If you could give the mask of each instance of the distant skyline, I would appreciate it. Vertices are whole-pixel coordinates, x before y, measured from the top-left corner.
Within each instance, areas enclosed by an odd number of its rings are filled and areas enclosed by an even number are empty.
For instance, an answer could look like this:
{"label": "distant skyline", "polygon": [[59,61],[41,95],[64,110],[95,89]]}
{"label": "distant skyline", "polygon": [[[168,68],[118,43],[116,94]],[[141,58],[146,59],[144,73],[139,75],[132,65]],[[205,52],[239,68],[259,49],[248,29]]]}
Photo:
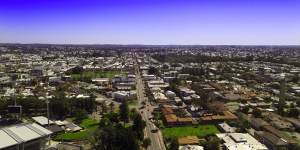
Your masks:
{"label": "distant skyline", "polygon": [[33,43],[56,44],[126,44],[163,45],[300,45],[300,0],[4,0],[0,2],[0,43]]}

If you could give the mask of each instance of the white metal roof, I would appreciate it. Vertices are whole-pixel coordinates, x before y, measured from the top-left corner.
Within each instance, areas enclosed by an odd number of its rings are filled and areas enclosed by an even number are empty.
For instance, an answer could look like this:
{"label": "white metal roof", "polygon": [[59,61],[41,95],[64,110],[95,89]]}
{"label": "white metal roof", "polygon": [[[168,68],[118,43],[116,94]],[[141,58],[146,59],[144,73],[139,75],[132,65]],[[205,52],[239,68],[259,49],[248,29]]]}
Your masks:
{"label": "white metal roof", "polygon": [[[32,117],[32,119],[41,125],[47,125],[48,123],[48,118],[47,118],[43,116],[38,116],[36,117]],[[49,120],[49,123],[51,124],[55,123],[53,121]]]}
{"label": "white metal roof", "polygon": [[268,148],[263,144],[258,141],[253,137],[249,134],[245,133],[219,133],[221,134],[216,134],[218,138],[222,139],[225,142],[224,145],[228,150],[268,150]]}
{"label": "white metal roof", "polygon": [[0,143],[0,149],[12,146],[17,144],[19,143],[10,136],[3,130],[0,130],[0,140],[1,138]]}
{"label": "white metal roof", "polygon": [[[29,127],[31,126],[35,128],[30,128],[37,132],[41,135],[48,135],[52,134],[52,132],[45,128],[40,126],[41,125],[39,125],[35,123],[31,124],[27,127]],[[35,130],[36,129],[38,130]]]}
{"label": "white metal roof", "polygon": [[18,126],[13,126],[8,128],[8,130],[9,130],[14,134],[20,138],[25,142],[36,139],[40,137],[40,135],[29,128],[23,125],[16,125]]}

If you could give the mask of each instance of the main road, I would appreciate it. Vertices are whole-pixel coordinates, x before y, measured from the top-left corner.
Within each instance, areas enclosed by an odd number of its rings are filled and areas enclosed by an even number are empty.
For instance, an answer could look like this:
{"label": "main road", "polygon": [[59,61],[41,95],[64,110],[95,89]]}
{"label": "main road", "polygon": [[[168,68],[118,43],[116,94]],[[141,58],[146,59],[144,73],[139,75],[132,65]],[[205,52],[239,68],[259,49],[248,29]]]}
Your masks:
{"label": "main road", "polygon": [[159,130],[156,132],[152,132],[152,129],[150,124],[152,124],[152,123],[149,119],[153,110],[153,108],[148,100],[148,99],[145,94],[145,91],[143,82],[139,69],[137,62],[135,66],[136,68],[136,84],[137,94],[138,104],[138,108],[140,108],[144,105],[141,103],[144,103],[145,107],[139,111],[141,114],[146,123],[145,133],[145,137],[146,137],[150,138],[151,142],[151,144],[148,148],[148,150],[166,150],[165,144],[164,144],[162,135],[160,131]]}

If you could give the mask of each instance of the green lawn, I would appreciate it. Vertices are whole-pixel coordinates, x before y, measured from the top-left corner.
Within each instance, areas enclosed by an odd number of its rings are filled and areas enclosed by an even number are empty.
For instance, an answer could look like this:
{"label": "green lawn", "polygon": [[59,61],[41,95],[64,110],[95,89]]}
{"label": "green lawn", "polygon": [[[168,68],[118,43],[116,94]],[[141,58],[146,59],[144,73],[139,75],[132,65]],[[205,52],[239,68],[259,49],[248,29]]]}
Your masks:
{"label": "green lawn", "polygon": [[79,80],[82,78],[80,77],[85,78],[91,79],[94,78],[109,78],[111,79],[116,75],[121,73],[117,71],[102,71],[104,72],[98,71],[85,71],[81,74],[72,74],[71,76],[73,80]]}
{"label": "green lawn", "polygon": [[190,126],[176,127],[166,128],[162,129],[162,134],[163,132],[164,137],[175,137],[192,136],[205,137],[205,136],[214,134],[219,132],[218,128],[214,125],[201,125],[197,126]]}
{"label": "green lawn", "polygon": [[65,141],[80,140],[84,140],[88,139],[89,136],[95,131],[96,131],[99,126],[98,122],[92,119],[84,119],[80,125],[80,126],[84,128],[84,130],[79,132],[71,133],[66,133],[60,134],[53,138],[56,140],[63,141]]}
{"label": "green lawn", "polygon": [[137,104],[138,106],[138,101],[136,100],[130,100],[129,102],[128,100],[128,105],[130,109],[135,108],[136,108]]}

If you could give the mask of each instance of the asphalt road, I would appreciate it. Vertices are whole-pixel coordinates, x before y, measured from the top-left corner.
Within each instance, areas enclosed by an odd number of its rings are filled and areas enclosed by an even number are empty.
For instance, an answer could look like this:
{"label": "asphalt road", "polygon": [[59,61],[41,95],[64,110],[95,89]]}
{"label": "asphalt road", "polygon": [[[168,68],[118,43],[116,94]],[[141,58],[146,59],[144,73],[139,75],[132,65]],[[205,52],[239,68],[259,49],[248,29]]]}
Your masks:
{"label": "asphalt road", "polygon": [[162,135],[160,131],[154,132],[151,131],[151,129],[150,124],[153,123],[149,120],[149,116],[151,116],[151,112],[153,111],[153,108],[149,102],[148,99],[145,94],[144,85],[141,77],[139,71],[138,67],[136,70],[136,77],[137,81],[136,82],[137,86],[136,87],[137,91],[138,107],[139,109],[142,105],[143,100],[146,104],[144,109],[142,109],[139,111],[141,114],[146,123],[145,133],[145,137],[146,137],[150,138],[151,142],[151,145],[146,149],[149,150],[166,150],[163,140],[163,139]]}

